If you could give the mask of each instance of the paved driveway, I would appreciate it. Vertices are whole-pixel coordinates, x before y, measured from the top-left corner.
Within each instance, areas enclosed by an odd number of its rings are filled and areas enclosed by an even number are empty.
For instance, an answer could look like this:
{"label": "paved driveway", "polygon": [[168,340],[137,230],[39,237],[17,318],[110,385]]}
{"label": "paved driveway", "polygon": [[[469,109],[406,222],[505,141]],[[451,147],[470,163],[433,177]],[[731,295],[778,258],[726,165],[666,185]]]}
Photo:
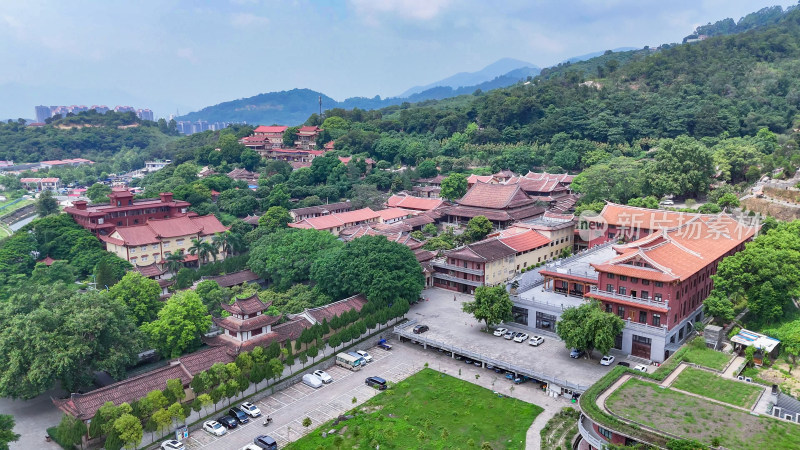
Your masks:
{"label": "paved driveway", "polygon": [[[436,288],[424,291],[422,295],[426,300],[411,307],[407,317],[427,326],[431,329],[423,334],[425,338],[478,353],[492,359],[516,365],[563,380],[582,385],[591,385],[608,372],[612,368],[598,364],[601,355],[595,354],[593,359],[573,359],[569,357],[569,351],[562,341],[550,334],[543,334],[544,343],[536,347],[530,346],[527,342],[518,343],[480,331],[484,324],[461,310],[462,303],[474,300],[473,296],[457,294],[444,289]],[[528,330],[518,329],[514,331],[531,332]]]}
{"label": "paved driveway", "polygon": [[48,427],[57,425],[60,421],[62,413],[55,407],[50,399],[51,395],[60,395],[55,391],[50,391],[33,399],[25,401],[0,398],[0,414],[9,414],[14,416],[15,422],[14,432],[21,435],[20,440],[10,444],[10,450],[47,449],[60,449],[59,445],[53,442],[47,443],[44,438]]}

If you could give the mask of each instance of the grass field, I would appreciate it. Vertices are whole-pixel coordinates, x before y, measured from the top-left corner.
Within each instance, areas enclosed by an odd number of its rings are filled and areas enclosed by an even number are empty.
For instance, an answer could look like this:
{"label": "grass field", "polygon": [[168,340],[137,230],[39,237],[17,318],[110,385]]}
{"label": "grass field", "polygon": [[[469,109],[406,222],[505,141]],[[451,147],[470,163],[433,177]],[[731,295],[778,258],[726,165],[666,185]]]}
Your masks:
{"label": "grass field", "polygon": [[695,439],[708,445],[715,437],[719,438],[722,446],[732,449],[751,450],[774,449],[800,449],[800,427],[796,424],[761,416],[752,416],[747,412],[687,395],[671,389],[664,389],[653,383],[631,378],[625,384],[610,395],[606,401],[606,407],[619,416],[686,439]]}
{"label": "grass field", "polygon": [[706,347],[703,337],[697,337],[687,346],[688,350],[684,357],[684,361],[692,363],[715,370],[722,371],[732,358],[732,355],[714,350]]}
{"label": "grass field", "polygon": [[[354,418],[335,425],[330,421],[284,448],[293,450],[345,448],[375,448],[379,445],[381,449],[445,449],[480,448],[485,441],[494,449],[524,449],[527,431],[535,418],[543,410],[538,406],[507,397],[500,398],[490,390],[430,369],[425,369],[371,399],[354,410]],[[336,435],[322,438],[321,431],[338,430]]]}
{"label": "grass field", "polygon": [[744,408],[752,408],[759,395],[763,391],[763,387],[723,378],[713,373],[691,367],[688,367],[680,374],[674,382],[671,387],[710,398]]}
{"label": "grass field", "polygon": [[[30,204],[34,203],[34,200],[29,199],[25,199],[11,205],[15,200],[8,200],[0,203],[0,216],[11,213],[21,208]],[[5,206],[9,204],[11,206]]]}

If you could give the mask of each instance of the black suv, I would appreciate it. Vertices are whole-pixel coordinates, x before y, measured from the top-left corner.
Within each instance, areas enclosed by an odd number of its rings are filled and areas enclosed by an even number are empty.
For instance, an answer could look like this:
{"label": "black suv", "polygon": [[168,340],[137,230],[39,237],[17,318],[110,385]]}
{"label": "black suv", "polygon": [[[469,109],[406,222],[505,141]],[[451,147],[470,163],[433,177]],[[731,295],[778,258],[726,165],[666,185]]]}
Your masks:
{"label": "black suv", "polygon": [[413,332],[414,334],[418,334],[423,333],[429,330],[429,327],[426,325],[418,325],[413,328]]}
{"label": "black suv", "polygon": [[237,427],[238,425],[237,419],[234,418],[230,416],[222,416],[217,419],[217,421],[228,429],[232,429]]}
{"label": "black suv", "polygon": [[368,386],[373,387],[379,390],[383,390],[387,389],[387,383],[385,379],[378,377],[373,376],[366,378],[365,383]]}
{"label": "black suv", "polygon": [[244,411],[237,407],[229,408],[229,415],[236,420],[241,424],[249,423],[249,417]]}
{"label": "black suv", "polygon": [[254,444],[260,448],[266,450],[278,450],[278,446],[275,440],[271,437],[267,435],[260,435],[254,439]]}

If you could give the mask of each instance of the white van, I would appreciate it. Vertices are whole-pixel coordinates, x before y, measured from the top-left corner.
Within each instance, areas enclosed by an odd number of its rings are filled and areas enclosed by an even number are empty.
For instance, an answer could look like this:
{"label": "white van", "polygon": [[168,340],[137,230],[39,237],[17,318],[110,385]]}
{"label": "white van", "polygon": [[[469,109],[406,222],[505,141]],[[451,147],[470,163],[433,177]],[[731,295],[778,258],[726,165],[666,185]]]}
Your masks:
{"label": "white van", "polygon": [[308,386],[314,388],[318,388],[322,387],[323,383],[320,378],[313,374],[305,374],[302,378],[302,382]]}

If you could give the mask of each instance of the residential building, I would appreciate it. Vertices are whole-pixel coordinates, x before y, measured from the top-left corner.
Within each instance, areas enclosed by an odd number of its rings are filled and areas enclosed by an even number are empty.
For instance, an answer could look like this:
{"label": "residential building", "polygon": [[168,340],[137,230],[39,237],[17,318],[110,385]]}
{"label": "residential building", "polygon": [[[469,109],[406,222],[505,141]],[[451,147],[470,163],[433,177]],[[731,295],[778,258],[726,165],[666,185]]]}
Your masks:
{"label": "residential building", "polygon": [[443,252],[443,258],[434,259],[431,263],[435,271],[433,275],[433,286],[466,293],[474,293],[475,288],[484,285],[495,285],[509,281],[519,270],[557,257],[553,250],[553,241],[534,230],[516,229],[478,242]]}
{"label": "residential building", "polygon": [[89,204],[85,201],[74,201],[72,206],[64,209],[78,224],[97,235],[108,235],[117,227],[140,225],[151,219],[162,219],[178,217],[187,214],[190,203],[185,201],[173,200],[173,193],[161,193],[158,199],[142,199],[134,200],[134,195],[127,189],[114,188],[109,196],[109,203],[97,204]]}
{"label": "residential building", "polygon": [[42,161],[38,163],[41,168],[63,167],[70,166],[74,167],[86,164],[94,164],[94,162],[90,160],[82,158],[73,158],[71,159]]}
{"label": "residential building", "polygon": [[296,133],[296,139],[294,143],[295,148],[305,150],[311,150],[316,149],[316,140],[318,136],[323,130],[317,126],[301,126]]}
{"label": "residential building", "polygon": [[234,180],[241,181],[245,181],[249,187],[253,188],[258,186],[259,174],[254,172],[249,171],[243,168],[236,168],[228,173],[227,176]]}
{"label": "residential building", "polygon": [[499,184],[499,180],[495,179],[492,175],[483,176],[472,174],[467,177],[468,187],[472,187],[477,183],[495,184]]}
{"label": "residential building", "polygon": [[41,178],[35,177],[33,178],[29,177],[20,178],[20,181],[28,190],[38,192],[45,190],[55,191],[59,189],[61,185],[60,178],[54,177],[49,177]]}
{"label": "residential building", "polygon": [[295,222],[310,218],[340,213],[352,210],[352,205],[349,200],[342,202],[330,203],[322,205],[301,208],[297,208],[290,210],[290,214]]}
{"label": "residential building", "polygon": [[419,211],[414,211],[408,210],[401,208],[387,208],[376,212],[379,214],[380,219],[380,223],[387,224],[391,224],[400,222],[403,220],[419,214]]}
{"label": "residential building", "polygon": [[139,119],[144,120],[150,121],[154,121],[154,114],[152,110],[148,109],[137,109],[136,114]]}
{"label": "residential building", "polygon": [[[266,148],[259,148],[255,150],[265,159],[279,160],[288,162],[293,165],[294,168],[299,168],[294,166],[295,163],[305,163],[302,165],[309,168],[313,159],[324,154],[324,151],[309,149],[286,149],[269,147],[265,141]],[[251,144],[247,146],[253,147],[253,145]]]}
{"label": "residential building", "polygon": [[545,208],[537,205],[535,200],[531,199],[518,185],[511,185],[475,183],[461,199],[457,200],[455,206],[441,208],[447,223],[458,224],[467,222],[477,216],[484,216],[491,221],[495,228],[500,229],[506,228],[515,222],[531,219],[540,216],[545,212]]}
{"label": "residential building", "polygon": [[145,164],[145,168],[144,168],[146,172],[154,172],[162,169],[171,163],[171,160],[157,160],[153,161],[146,161]]}
{"label": "residential building", "polygon": [[379,221],[381,215],[369,208],[365,208],[357,210],[344,212],[309,218],[289,224],[289,228],[314,229],[328,231],[337,236],[344,228],[362,224],[375,223]]}
{"label": "residential building", "polygon": [[289,128],[286,126],[265,126],[261,125],[254,129],[253,135],[245,137],[239,140],[240,143],[254,150],[265,150],[271,148],[277,149],[283,147],[283,134]]}
{"label": "residential building", "polygon": [[429,198],[417,197],[405,194],[394,194],[386,201],[386,206],[392,208],[400,208],[413,210],[422,212],[436,209],[444,205],[444,200],[439,198]]}
{"label": "residential building", "polygon": [[35,107],[35,112],[36,122],[43,123],[49,118],[52,117],[51,110],[49,106],[40,105]]}
{"label": "residential building", "polygon": [[713,288],[711,277],[722,259],[743,249],[746,242],[754,236],[756,227],[740,223],[732,217],[724,215],[716,216],[689,214],[683,224],[656,231],[649,235],[626,244],[605,243],[571,257],[557,266],[549,265],[533,274],[525,274],[533,278],[533,283],[523,280],[527,287],[515,301],[515,321],[532,328],[553,331],[557,320],[564,308],[578,305],[590,299],[599,301],[605,311],[618,315],[627,323],[622,334],[616,338],[615,347],[623,352],[661,363],[694,332],[694,324],[703,319],[702,304]]}
{"label": "residential building", "polygon": [[[191,255],[189,251],[195,240],[210,242],[215,234],[227,231],[226,227],[213,215],[201,216],[193,215],[186,215],[179,217],[160,219],[148,219],[143,225],[117,227],[108,236],[100,235],[99,238],[106,243],[106,249],[135,266],[145,266],[154,263],[163,264],[165,260],[171,253],[180,252],[186,255],[183,261],[189,263],[198,261],[198,255]],[[225,254],[223,249],[219,247],[216,259],[225,259]]]}

